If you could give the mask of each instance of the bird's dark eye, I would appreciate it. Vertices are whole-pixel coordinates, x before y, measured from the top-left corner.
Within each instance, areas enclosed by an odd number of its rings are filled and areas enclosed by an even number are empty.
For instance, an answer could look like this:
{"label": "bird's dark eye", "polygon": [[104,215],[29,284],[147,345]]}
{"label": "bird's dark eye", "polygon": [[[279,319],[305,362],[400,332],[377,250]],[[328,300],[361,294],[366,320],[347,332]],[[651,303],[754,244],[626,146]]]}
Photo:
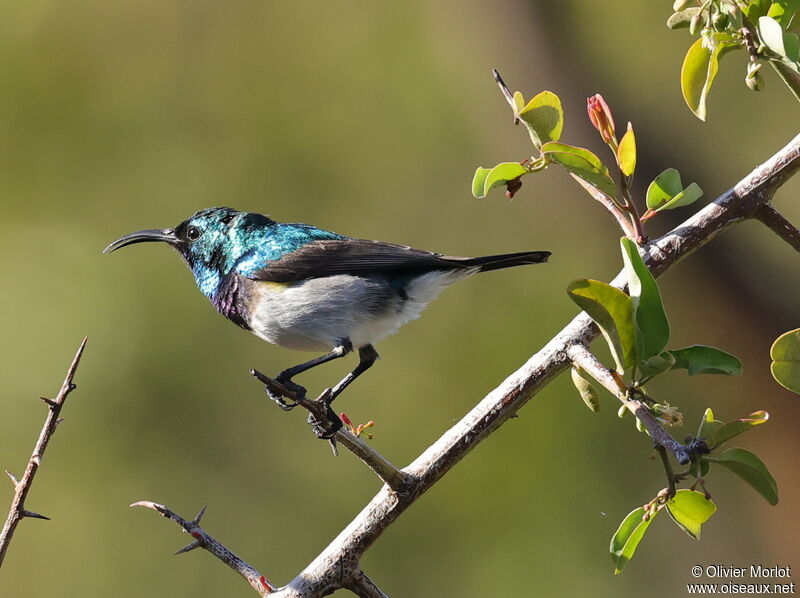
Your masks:
{"label": "bird's dark eye", "polygon": [[191,241],[197,240],[202,234],[200,230],[195,227],[191,226],[187,229],[186,234],[187,238]]}
{"label": "bird's dark eye", "polygon": [[229,223],[233,220],[234,216],[233,214],[228,214],[221,219],[221,222],[226,225],[231,224]]}

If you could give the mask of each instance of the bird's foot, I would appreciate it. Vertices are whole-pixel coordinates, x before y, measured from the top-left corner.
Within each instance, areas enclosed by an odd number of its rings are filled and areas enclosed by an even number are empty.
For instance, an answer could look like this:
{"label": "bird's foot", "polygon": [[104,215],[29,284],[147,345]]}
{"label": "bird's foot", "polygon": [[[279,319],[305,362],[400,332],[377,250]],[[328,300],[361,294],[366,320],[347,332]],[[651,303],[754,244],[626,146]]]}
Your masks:
{"label": "bird's foot", "polygon": [[323,439],[332,440],[335,435],[343,426],[341,419],[336,414],[331,407],[329,398],[331,393],[331,389],[327,389],[314,401],[321,409],[309,412],[307,420],[317,438]]}

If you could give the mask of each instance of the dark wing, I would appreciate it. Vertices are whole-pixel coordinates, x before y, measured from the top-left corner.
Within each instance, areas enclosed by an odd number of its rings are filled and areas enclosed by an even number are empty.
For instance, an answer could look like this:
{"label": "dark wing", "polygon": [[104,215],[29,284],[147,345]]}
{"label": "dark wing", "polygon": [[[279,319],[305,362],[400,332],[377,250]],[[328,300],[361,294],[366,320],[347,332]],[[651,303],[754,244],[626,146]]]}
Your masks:
{"label": "dark wing", "polygon": [[445,256],[432,252],[389,243],[356,239],[320,240],[312,242],[272,262],[266,267],[249,275],[251,279],[282,283],[339,274],[366,275],[381,273],[407,274],[438,270],[464,269],[477,267],[483,270],[497,269],[505,267],[546,261],[550,252],[529,252],[474,258]]}

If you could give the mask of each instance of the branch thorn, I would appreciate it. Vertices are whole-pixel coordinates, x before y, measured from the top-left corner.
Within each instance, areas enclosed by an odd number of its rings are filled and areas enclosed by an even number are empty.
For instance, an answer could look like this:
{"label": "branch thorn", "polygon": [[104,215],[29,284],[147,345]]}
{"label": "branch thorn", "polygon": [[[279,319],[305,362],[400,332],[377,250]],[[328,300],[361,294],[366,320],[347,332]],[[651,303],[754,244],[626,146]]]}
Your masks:
{"label": "branch thorn", "polygon": [[19,481],[10,471],[6,470],[5,471],[5,472],[10,479],[12,483],[15,487],[19,485]]}
{"label": "branch thorn", "polygon": [[23,510],[22,512],[22,516],[32,518],[46,520],[50,520],[50,518],[46,516],[27,510]]}
{"label": "branch thorn", "polygon": [[174,555],[179,555],[193,550],[200,547],[201,543],[198,541],[193,541],[193,542],[175,552]]}
{"label": "branch thorn", "polygon": [[206,504],[199,512],[196,516],[192,521],[192,523],[197,524],[195,525],[199,524],[206,510],[207,506]]}

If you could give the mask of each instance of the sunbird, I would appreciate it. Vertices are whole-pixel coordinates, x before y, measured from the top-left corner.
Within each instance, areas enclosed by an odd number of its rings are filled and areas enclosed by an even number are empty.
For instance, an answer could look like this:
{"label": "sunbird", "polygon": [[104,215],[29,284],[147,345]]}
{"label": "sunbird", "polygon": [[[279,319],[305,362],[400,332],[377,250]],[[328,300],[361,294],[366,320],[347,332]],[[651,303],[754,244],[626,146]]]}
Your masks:
{"label": "sunbird", "polygon": [[[353,238],[301,223],[281,223],[261,214],[220,207],[201,210],[174,228],[141,230],[123,236],[106,247],[103,254],[140,242],[164,242],[174,247],[190,267],[198,287],[219,312],[235,324],[269,342],[285,348],[327,353],[284,370],[274,379],[302,397],[306,390],[291,380],[295,375],[358,350],[359,364],[331,389],[326,399],[328,406],[346,387],[373,365],[379,355],[373,345],[416,317],[446,287],[475,273],[547,261],[550,251],[533,251],[478,257],[452,257],[397,244]],[[268,389],[270,396],[285,407],[281,399]]]}

